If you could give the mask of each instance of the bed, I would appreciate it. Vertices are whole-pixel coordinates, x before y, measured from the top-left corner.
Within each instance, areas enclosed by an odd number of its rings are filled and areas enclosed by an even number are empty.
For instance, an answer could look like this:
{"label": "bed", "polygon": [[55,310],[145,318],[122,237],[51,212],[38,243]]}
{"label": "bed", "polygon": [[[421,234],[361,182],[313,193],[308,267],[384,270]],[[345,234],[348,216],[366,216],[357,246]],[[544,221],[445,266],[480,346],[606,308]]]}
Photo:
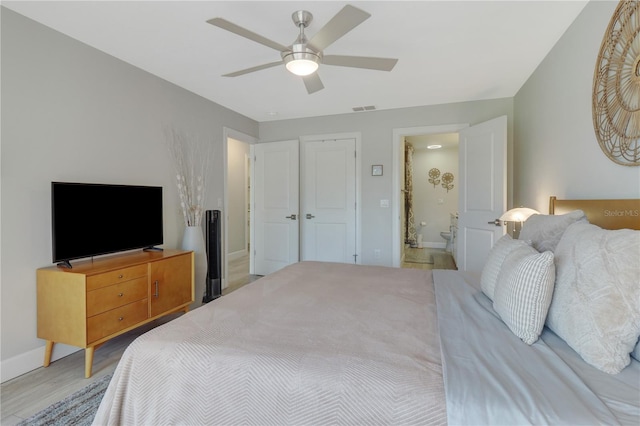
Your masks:
{"label": "bed", "polygon": [[[640,362],[628,354],[640,354],[637,343],[640,332],[640,233],[606,222],[613,218],[631,218],[625,228],[640,229],[640,200],[598,201],[594,210],[589,203],[576,205],[552,197],[549,215],[532,216],[522,228],[520,241],[507,236],[496,242],[481,276],[448,270],[430,271],[303,261],[258,280],[139,337],[124,352],[94,420],[94,424],[148,425],[175,424],[258,424],[262,425],[319,424],[453,424],[640,424]],[[592,283],[596,279],[600,284],[608,279],[614,291],[609,295],[596,288],[595,297],[586,294],[572,295],[576,282]],[[603,314],[610,331],[597,339],[584,337],[604,330],[599,317],[585,319],[594,311]],[[614,350],[615,356],[593,357],[594,340],[598,350]],[[589,304],[612,305],[615,312],[601,311]],[[600,250],[605,267],[591,255]],[[565,298],[582,302],[561,305]],[[610,337],[621,341],[600,343]]]}

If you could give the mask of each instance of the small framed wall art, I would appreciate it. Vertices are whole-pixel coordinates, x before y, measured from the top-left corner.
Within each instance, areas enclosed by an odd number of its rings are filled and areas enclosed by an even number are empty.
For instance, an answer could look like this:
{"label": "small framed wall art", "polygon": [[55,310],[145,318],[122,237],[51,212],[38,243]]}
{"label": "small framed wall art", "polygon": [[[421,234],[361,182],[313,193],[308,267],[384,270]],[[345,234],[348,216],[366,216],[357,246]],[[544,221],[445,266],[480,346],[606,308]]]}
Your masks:
{"label": "small framed wall art", "polygon": [[383,165],[372,165],[371,175],[374,176],[382,176],[383,174]]}

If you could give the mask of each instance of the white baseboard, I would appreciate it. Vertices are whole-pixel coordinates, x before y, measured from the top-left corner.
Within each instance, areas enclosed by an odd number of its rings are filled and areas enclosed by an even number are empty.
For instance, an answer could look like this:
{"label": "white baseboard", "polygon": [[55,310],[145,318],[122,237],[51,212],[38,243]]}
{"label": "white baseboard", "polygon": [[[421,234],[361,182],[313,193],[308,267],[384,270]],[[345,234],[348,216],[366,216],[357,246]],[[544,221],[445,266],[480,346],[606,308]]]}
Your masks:
{"label": "white baseboard", "polygon": [[[3,383],[7,381],[43,366],[45,347],[43,346],[15,356],[6,360],[0,361],[0,381]],[[58,360],[82,349],[75,347],[62,344],[55,344],[53,350],[51,361]]]}
{"label": "white baseboard", "polygon": [[428,248],[432,248],[445,249],[446,247],[446,243],[434,242],[423,242],[423,247]]}
{"label": "white baseboard", "polygon": [[239,251],[233,252],[228,254],[228,260],[231,261],[236,260],[248,254],[248,251],[246,250],[241,250]]}

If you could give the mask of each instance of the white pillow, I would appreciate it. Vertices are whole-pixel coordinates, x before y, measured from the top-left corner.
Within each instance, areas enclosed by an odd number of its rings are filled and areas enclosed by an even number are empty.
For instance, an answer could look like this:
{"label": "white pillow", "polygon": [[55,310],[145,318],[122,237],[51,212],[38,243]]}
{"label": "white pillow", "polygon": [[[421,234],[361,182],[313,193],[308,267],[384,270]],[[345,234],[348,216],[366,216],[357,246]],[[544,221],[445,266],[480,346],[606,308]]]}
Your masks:
{"label": "white pillow", "polygon": [[530,246],[522,246],[511,252],[504,261],[496,285],[494,295],[494,308],[511,331],[525,342],[530,345],[537,341],[543,329],[553,294],[555,277],[554,254],[550,251],[540,253]]}
{"label": "white pillow", "polygon": [[530,240],[533,247],[541,253],[548,250],[555,251],[557,245],[566,229],[572,224],[578,221],[587,221],[585,214],[582,210],[575,210],[563,215],[547,215],[535,214],[529,217],[524,223],[518,238],[524,240]]}
{"label": "white pillow", "polygon": [[555,290],[546,325],[562,338],[588,363],[609,374],[618,374],[630,361],[630,355],[640,335],[640,231],[628,230],[605,230],[589,223],[574,223],[566,231],[557,247],[555,255],[557,276]]}
{"label": "white pillow", "polygon": [[494,289],[503,263],[508,254],[519,247],[528,246],[530,243],[520,240],[515,240],[508,234],[506,234],[497,241],[489,252],[488,257],[481,274],[481,290],[489,299],[494,300]]}

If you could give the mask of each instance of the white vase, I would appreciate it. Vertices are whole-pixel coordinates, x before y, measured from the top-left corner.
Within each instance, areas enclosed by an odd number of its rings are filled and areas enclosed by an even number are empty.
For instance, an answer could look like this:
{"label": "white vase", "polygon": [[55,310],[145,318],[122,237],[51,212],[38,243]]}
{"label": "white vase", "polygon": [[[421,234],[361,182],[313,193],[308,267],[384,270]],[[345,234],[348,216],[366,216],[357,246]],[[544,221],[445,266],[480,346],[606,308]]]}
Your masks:
{"label": "white vase", "polygon": [[194,266],[195,298],[194,303],[190,306],[193,308],[201,306],[203,297],[205,293],[206,287],[207,261],[203,231],[200,226],[186,226],[181,247],[184,250],[194,251]]}

